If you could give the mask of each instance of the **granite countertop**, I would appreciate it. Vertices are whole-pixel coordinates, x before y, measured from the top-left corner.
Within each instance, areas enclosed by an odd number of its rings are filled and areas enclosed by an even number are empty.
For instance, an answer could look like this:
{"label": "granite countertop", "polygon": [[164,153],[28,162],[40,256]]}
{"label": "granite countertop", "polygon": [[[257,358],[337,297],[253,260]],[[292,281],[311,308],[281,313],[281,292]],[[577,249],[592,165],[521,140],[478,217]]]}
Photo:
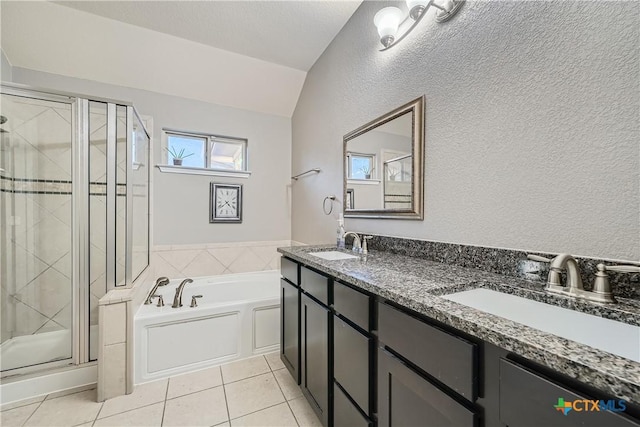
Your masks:
{"label": "granite countertop", "polygon": [[640,326],[640,305],[639,301],[618,299],[618,304],[607,306],[575,300],[560,296],[551,296],[544,292],[544,283],[525,280],[484,271],[379,251],[371,251],[366,258],[330,261],[308,254],[314,252],[336,249],[327,245],[278,248],[279,252],[292,259],[298,261],[347,283],[380,296],[450,326],[550,368],[623,399],[640,404],[640,363],[548,333],[442,298],[444,294],[480,287],[490,288],[540,301],[553,299],[554,304],[603,317]]}

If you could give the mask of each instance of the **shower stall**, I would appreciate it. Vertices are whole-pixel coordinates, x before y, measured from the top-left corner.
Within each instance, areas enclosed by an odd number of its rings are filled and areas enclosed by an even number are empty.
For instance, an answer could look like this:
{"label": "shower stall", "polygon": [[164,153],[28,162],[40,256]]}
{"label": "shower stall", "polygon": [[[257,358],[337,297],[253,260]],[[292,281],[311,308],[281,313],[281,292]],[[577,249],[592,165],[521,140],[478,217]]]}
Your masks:
{"label": "shower stall", "polygon": [[130,103],[65,93],[37,90],[17,85],[2,83],[0,98],[0,319],[1,323],[0,362],[1,378],[71,365],[79,365],[97,360],[98,301],[108,290],[129,286],[149,266],[149,218],[150,138],[139,115]]}

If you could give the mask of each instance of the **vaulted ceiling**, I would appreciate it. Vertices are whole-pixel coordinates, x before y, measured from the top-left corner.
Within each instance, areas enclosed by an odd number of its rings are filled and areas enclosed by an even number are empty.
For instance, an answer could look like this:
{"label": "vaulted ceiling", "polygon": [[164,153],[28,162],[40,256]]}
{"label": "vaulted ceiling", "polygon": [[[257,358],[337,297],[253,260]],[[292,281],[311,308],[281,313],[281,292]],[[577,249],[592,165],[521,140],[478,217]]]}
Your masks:
{"label": "vaulted ceiling", "polygon": [[84,1],[31,2],[3,0],[0,4],[1,18],[1,47],[13,66],[191,98],[228,106],[290,117],[294,109],[307,72],[359,5],[360,1]]}

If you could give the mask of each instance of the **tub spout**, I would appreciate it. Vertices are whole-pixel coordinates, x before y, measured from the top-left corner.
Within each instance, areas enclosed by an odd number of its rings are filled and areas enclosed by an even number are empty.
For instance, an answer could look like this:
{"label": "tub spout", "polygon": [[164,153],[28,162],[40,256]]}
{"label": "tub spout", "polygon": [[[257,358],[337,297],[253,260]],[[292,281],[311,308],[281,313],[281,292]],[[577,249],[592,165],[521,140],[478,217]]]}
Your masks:
{"label": "tub spout", "polygon": [[148,305],[152,303],[152,299],[157,296],[156,293],[158,287],[167,285],[171,281],[166,277],[161,277],[157,279],[155,284],[149,293],[146,300],[145,300],[144,304]]}
{"label": "tub spout", "polygon": [[181,302],[183,290],[186,284],[188,283],[192,283],[193,281],[192,279],[188,278],[182,281],[176,290],[175,296],[173,301],[172,308],[177,308],[182,307],[182,302]]}

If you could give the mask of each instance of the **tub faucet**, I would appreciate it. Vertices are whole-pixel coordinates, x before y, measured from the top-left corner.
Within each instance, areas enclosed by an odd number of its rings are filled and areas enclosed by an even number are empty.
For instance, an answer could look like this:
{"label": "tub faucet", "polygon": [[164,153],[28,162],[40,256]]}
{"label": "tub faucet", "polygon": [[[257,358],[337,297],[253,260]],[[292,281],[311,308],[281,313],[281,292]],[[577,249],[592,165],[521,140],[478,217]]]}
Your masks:
{"label": "tub faucet", "polygon": [[183,290],[186,284],[188,283],[192,283],[193,281],[192,279],[188,278],[182,281],[176,290],[175,296],[173,301],[172,308],[177,308],[182,307],[182,303],[181,301]]}
{"label": "tub faucet", "polygon": [[152,299],[158,295],[154,294],[156,293],[158,287],[167,285],[169,283],[169,279],[166,277],[161,277],[157,279],[155,284],[152,288],[147,297],[144,303],[145,304],[147,305],[152,304]]}
{"label": "tub faucet", "polygon": [[353,239],[352,250],[359,253],[362,251],[361,240],[358,234],[354,232],[350,231],[346,232],[345,232],[344,236],[345,240],[348,235],[353,235],[354,241]]}

